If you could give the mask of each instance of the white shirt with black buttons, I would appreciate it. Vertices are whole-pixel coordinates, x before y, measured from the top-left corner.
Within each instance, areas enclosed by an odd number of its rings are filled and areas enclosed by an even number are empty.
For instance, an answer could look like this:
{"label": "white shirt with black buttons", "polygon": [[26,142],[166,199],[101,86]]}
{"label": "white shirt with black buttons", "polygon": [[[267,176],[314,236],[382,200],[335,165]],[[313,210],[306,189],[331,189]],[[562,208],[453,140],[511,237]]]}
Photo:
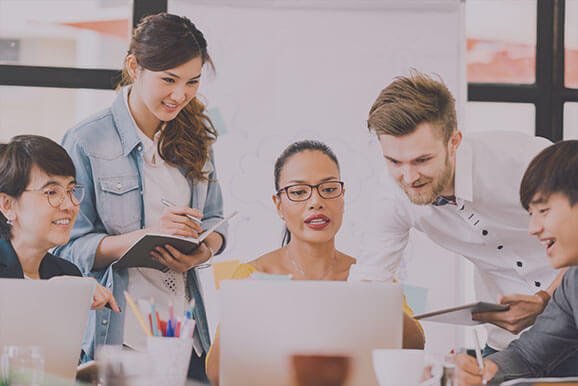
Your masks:
{"label": "white shirt with black buttons", "polygon": [[[558,274],[551,266],[544,248],[535,237],[528,233],[529,214],[520,205],[519,188],[522,177],[531,159],[544,148],[551,144],[548,140],[515,132],[495,131],[467,134],[457,150],[455,180],[456,203],[441,206],[412,204],[402,190],[397,185],[386,192],[383,200],[376,202],[372,210],[373,219],[368,221],[369,228],[363,241],[364,251],[350,271],[349,280],[391,280],[400,265],[412,228],[424,232],[432,241],[448,250],[465,257],[476,266],[475,289],[477,299],[495,302],[499,295],[530,294],[546,289]],[[496,326],[488,325],[488,346],[498,350],[504,349],[516,336]]]}

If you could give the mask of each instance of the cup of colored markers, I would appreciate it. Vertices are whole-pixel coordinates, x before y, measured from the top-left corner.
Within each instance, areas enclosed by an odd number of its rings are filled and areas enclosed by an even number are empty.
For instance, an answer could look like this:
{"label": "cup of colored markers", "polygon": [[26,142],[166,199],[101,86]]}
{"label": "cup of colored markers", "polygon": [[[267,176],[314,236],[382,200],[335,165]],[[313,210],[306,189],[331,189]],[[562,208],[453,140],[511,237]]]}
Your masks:
{"label": "cup of colored markers", "polygon": [[148,320],[153,336],[148,336],[147,341],[148,352],[153,360],[153,375],[158,384],[169,385],[182,386],[186,381],[190,360],[193,348],[193,335],[195,326],[195,322],[192,316],[193,307],[189,307],[184,316],[175,318],[174,315],[172,304],[169,304],[169,319],[165,321],[160,319],[152,301],[151,303],[151,312]]}

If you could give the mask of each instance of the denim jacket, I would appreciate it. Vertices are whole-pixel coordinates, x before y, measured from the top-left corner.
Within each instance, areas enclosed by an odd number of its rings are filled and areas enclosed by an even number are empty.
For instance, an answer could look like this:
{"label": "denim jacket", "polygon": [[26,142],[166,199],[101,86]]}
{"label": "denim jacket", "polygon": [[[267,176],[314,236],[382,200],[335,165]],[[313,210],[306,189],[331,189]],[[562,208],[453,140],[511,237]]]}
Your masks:
{"label": "denim jacket", "polygon": [[[76,264],[85,275],[93,276],[105,287],[111,289],[123,312],[117,313],[105,308],[91,313],[83,346],[88,357],[93,358],[95,347],[104,344],[122,344],[126,306],[124,292],[128,286],[128,269],[115,269],[113,262],[106,270],[92,271],[97,248],[104,237],[134,231],[144,227],[143,183],[143,146],[134,127],[122,93],[118,94],[112,106],[79,123],[65,134],[62,144],[72,158],[76,168],[78,183],[84,185],[87,189],[68,244],[55,249],[54,253]],[[217,181],[213,154],[203,169],[209,172],[209,181],[189,181],[191,188],[191,206],[203,212],[202,228],[207,229],[223,218],[221,189]],[[188,290],[191,297],[196,303],[194,317],[197,322],[194,338],[199,339],[206,352],[209,348],[210,340],[204,305],[200,291],[200,285],[194,270],[190,270],[187,275]],[[227,224],[218,228],[218,232],[226,239]]]}

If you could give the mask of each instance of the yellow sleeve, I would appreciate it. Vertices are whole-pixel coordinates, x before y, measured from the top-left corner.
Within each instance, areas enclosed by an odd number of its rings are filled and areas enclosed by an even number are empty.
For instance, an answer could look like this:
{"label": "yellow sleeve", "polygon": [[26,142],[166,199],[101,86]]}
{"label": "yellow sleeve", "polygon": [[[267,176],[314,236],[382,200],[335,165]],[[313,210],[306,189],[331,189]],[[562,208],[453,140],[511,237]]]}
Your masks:
{"label": "yellow sleeve", "polygon": [[252,264],[246,263],[242,263],[244,264],[240,264],[234,272],[231,278],[234,279],[242,279],[250,277],[252,273],[257,271],[257,270]]}
{"label": "yellow sleeve", "polygon": [[[409,315],[409,316],[413,316],[414,314],[413,310],[410,308],[404,294],[403,299],[403,311]],[[423,328],[419,322],[420,321],[418,321],[414,319],[418,327],[424,336],[425,336],[425,334]],[[397,282],[394,278],[394,283]]]}

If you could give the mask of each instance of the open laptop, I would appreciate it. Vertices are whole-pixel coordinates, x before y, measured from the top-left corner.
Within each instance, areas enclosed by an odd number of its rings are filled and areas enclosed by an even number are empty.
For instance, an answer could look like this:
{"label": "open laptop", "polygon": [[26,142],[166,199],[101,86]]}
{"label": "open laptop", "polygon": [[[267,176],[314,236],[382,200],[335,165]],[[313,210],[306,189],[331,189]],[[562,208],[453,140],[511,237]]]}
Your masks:
{"label": "open laptop", "polygon": [[402,288],[397,284],[314,281],[280,281],[226,280],[221,283],[220,368],[220,381],[223,386],[293,385],[289,355],[298,353],[313,354],[345,354],[353,358],[347,385],[378,385],[372,365],[371,350],[379,348],[401,348],[403,319]]}
{"label": "open laptop", "polygon": [[59,278],[46,280],[0,279],[0,357],[6,345],[33,345],[42,347],[45,359],[45,372],[56,376],[73,380],[75,376],[93,294],[96,285],[94,281],[82,278]]}

